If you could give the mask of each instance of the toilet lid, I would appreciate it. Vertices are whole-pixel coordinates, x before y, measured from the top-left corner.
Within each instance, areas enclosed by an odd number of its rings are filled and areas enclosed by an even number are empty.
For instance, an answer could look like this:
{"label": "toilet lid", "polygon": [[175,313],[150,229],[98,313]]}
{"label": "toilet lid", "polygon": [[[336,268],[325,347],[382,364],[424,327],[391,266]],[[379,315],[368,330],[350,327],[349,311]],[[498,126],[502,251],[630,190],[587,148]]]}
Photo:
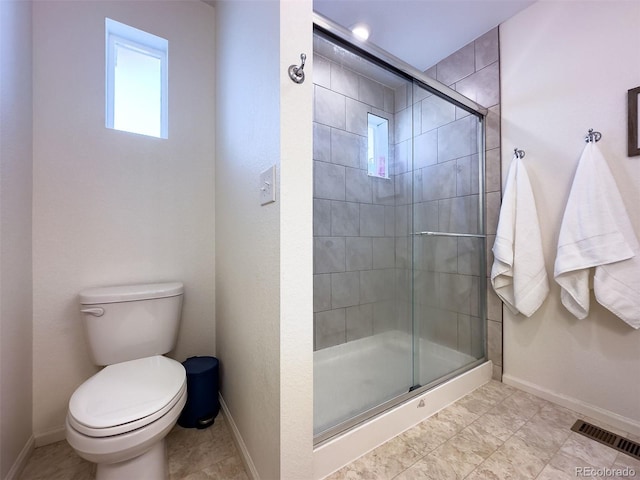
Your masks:
{"label": "toilet lid", "polygon": [[139,420],[150,416],[173,405],[179,395],[186,387],[186,372],[181,363],[163,356],[154,356],[145,358],[109,365],[81,385],[73,394],[69,403],[69,414],[74,423],[92,430],[97,429],[110,430],[114,427],[129,424],[141,426]]}

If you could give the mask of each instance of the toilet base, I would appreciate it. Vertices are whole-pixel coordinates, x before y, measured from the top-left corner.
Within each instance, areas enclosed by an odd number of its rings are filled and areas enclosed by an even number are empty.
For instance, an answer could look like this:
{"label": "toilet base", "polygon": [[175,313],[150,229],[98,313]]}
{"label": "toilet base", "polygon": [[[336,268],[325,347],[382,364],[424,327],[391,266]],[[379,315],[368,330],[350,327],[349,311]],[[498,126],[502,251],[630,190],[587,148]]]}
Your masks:
{"label": "toilet base", "polygon": [[96,480],[121,480],[125,479],[148,480],[164,480],[168,478],[167,461],[165,447],[165,440],[164,437],[154,444],[150,450],[141,455],[122,462],[107,464],[102,463],[97,464],[96,476]]}

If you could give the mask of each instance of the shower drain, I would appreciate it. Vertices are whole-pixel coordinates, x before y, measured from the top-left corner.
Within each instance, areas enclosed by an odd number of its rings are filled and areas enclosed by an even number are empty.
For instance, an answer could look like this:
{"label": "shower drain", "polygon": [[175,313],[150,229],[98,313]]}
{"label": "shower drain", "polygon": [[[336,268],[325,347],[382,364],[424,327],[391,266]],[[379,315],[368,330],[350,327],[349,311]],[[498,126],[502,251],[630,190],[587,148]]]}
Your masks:
{"label": "shower drain", "polygon": [[571,430],[601,443],[613,448],[634,458],[640,460],[640,444],[591,424],[582,420],[577,420],[571,428]]}

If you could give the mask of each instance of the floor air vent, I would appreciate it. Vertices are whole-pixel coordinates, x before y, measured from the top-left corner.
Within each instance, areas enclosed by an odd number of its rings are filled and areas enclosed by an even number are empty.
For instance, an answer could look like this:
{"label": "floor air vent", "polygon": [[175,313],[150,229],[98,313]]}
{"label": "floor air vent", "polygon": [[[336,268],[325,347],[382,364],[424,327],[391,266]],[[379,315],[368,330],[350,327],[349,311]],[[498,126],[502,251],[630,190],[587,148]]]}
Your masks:
{"label": "floor air vent", "polygon": [[640,444],[586,422],[582,420],[578,420],[571,428],[571,430],[576,432],[617,450],[639,460],[640,460]]}

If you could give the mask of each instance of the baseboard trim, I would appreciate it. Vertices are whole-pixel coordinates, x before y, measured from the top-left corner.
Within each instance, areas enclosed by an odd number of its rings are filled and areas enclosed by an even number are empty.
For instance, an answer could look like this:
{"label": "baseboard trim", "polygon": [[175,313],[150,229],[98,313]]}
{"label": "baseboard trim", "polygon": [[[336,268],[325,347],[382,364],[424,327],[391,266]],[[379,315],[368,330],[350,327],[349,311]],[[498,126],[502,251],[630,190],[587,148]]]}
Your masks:
{"label": "baseboard trim", "polygon": [[239,451],[241,459],[249,475],[252,480],[259,480],[260,477],[246,445],[243,440],[238,428],[221,394],[219,394],[220,403],[225,417],[231,430],[232,437]]}
{"label": "baseboard trim", "polygon": [[33,435],[31,435],[10,469],[6,475],[5,480],[17,480],[24,469],[32,453],[35,448],[35,440]]}
{"label": "baseboard trim", "polygon": [[633,435],[640,436],[640,422],[623,416],[597,406],[582,401],[573,397],[554,392],[527,381],[519,379],[505,373],[502,379],[503,383],[507,384],[577,412],[603,422]]}
{"label": "baseboard trim", "polygon": [[46,431],[34,434],[35,440],[35,446],[36,448],[40,447],[61,441],[66,439],[66,434],[64,426],[60,426]]}

